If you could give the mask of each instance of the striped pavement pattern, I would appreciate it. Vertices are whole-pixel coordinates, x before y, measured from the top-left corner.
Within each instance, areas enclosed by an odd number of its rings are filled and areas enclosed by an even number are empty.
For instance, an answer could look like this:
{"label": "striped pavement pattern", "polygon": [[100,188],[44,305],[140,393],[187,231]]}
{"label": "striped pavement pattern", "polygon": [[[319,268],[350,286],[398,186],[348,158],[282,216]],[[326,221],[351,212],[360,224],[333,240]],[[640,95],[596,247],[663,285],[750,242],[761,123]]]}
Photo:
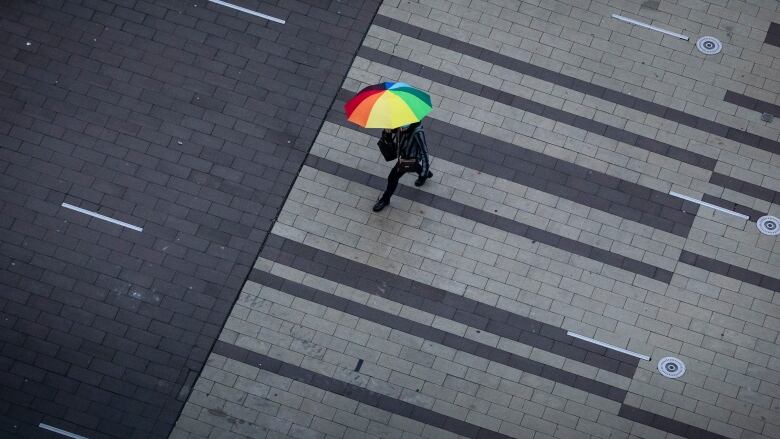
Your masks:
{"label": "striped pavement pattern", "polygon": [[[723,159],[732,152],[677,141],[639,124],[617,123],[619,115],[630,111],[672,121],[694,133],[724,138],[770,154],[778,150],[778,141],[537,65],[501,52],[414,24],[414,7],[386,1],[364,41],[214,349],[189,398],[172,438],[206,437],[601,438],[772,438],[780,429],[773,416],[778,406],[780,355],[776,345],[780,308],[773,294],[780,289],[775,243],[754,230],[756,217],[775,210],[776,191],[742,175]],[[404,80],[429,91],[436,107],[424,124],[431,145],[433,178],[419,189],[405,176],[389,207],[379,214],[371,212],[391,165],[379,157],[376,133],[345,123],[341,106],[358,88],[383,80]],[[602,117],[539,91],[556,87],[609,103]],[[689,367],[682,380],[669,380],[660,376],[654,363],[663,356],[680,356]],[[689,192],[709,203],[749,215],[749,221],[669,195],[670,191]],[[570,336],[567,330],[652,357],[649,361]]]}

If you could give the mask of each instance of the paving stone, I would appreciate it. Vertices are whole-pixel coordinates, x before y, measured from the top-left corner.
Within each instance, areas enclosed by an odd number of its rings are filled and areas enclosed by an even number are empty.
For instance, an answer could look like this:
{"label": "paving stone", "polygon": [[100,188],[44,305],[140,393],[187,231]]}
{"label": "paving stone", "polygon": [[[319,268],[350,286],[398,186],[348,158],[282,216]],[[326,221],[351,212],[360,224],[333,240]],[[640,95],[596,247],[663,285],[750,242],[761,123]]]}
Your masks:
{"label": "paving stone", "polygon": [[[333,406],[359,407],[351,419],[336,411],[332,421],[347,438],[402,434],[384,427],[390,418],[414,423],[408,433],[439,437],[489,435],[591,437],[665,437],[668,433],[685,437],[772,437],[774,425],[755,417],[776,402],[778,311],[772,303],[774,242],[758,235],[753,225],[666,195],[688,187],[705,201],[753,216],[774,210],[777,172],[768,151],[777,144],[778,130],[749,121],[756,113],[722,100],[726,90],[766,102],[777,100],[766,80],[774,53],[761,46],[768,23],[753,18],[775,14],[764,5],[662,5],[658,11],[627,3],[624,13],[689,31],[718,23],[739,9],[726,52],[715,62],[690,52],[691,46],[610,18],[611,10],[602,2],[581,5],[498,2],[469,6],[438,2],[419,4],[388,1],[383,5],[326,122],[298,179],[309,192],[293,189],[279,218],[279,233],[268,238],[261,260],[277,274],[323,292],[323,297],[274,277],[250,278],[328,303],[302,328],[292,313],[263,311],[270,333],[236,324],[264,306],[237,305],[222,338],[266,354],[267,369],[309,383],[314,372],[350,382],[352,393]],[[388,211],[375,216],[369,210],[390,164],[380,161],[371,134],[344,123],[340,104],[362,85],[398,77],[429,90],[437,107],[426,125],[432,149],[434,178],[421,191],[404,185]],[[652,356],[679,355],[689,368],[682,380],[665,380],[655,370],[655,361],[621,363],[609,349],[584,350],[586,343],[557,344],[567,329]],[[595,251],[609,250],[666,270],[659,279],[648,278],[634,262],[601,263],[577,252],[586,241]],[[393,417],[365,404],[366,388],[414,405],[410,412],[396,399],[387,403]],[[546,322],[539,334],[551,339],[507,336],[527,318]],[[494,149],[503,153],[516,150],[538,161],[500,164],[484,153]],[[337,308],[330,296],[367,307],[365,319],[346,318],[359,308]],[[504,219],[519,220],[551,235],[495,226]],[[349,351],[366,359],[357,373],[357,357],[342,354],[350,340],[378,348]],[[254,331],[253,337],[286,345],[271,348],[238,337],[234,329]],[[336,430],[332,424],[301,418],[317,435]],[[401,326],[388,333],[381,324],[380,309]],[[217,349],[247,358],[256,355],[219,344]],[[554,181],[575,171],[598,178]],[[690,226],[677,227],[682,209],[689,213]],[[566,195],[573,187],[598,196]],[[519,375],[506,359],[531,371]],[[529,177],[550,179],[554,184],[538,184]],[[317,379],[318,386],[343,386]],[[262,261],[254,273],[270,270]],[[445,421],[441,412],[463,421]],[[584,118],[578,127],[570,115]]]}
{"label": "paving stone", "polygon": [[[215,5],[181,5],[138,2],[126,8],[100,1],[82,5],[26,7],[20,4],[6,4],[2,27],[23,51],[18,57],[16,48],[3,52],[8,61],[30,73],[25,81],[6,80],[3,90],[17,96],[13,102],[28,104],[15,115],[4,111],[1,125],[14,124],[9,134],[36,147],[24,154],[46,158],[40,163],[16,161],[30,178],[15,186],[24,197],[4,197],[3,211],[42,225],[42,230],[16,228],[30,239],[51,233],[52,250],[36,247],[35,251],[52,257],[39,274],[23,271],[29,281],[10,283],[3,280],[4,289],[33,291],[32,281],[56,285],[83,313],[79,318],[85,324],[61,330],[93,347],[62,346],[61,357],[68,365],[77,349],[88,356],[123,363],[120,353],[129,349],[124,338],[136,338],[160,347],[145,372],[123,375],[102,367],[95,377],[114,375],[118,383],[143,382],[136,394],[116,395],[101,404],[119,410],[93,418],[58,415],[41,403],[25,422],[35,425],[44,418],[70,423],[73,430],[91,438],[109,435],[101,420],[125,416],[124,426],[112,433],[121,436],[166,437],[183,403],[174,399],[190,375],[200,370],[240,288],[288,190],[305,152],[316,136],[305,117],[320,118],[319,110],[301,107],[299,113],[288,111],[298,103],[330,98],[338,84],[332,79],[311,94],[271,95],[261,108],[245,98],[248,90],[266,96],[253,85],[258,77],[252,66],[240,73],[224,63],[241,66],[247,53],[256,59],[290,50],[298,38],[318,33],[322,57],[342,60],[323,66],[272,58],[263,72],[271,88],[307,83],[320,68],[343,76],[348,68],[345,55],[354,51],[377,6],[377,1],[344,9],[341,24],[331,21],[338,13],[306,7],[311,16],[272,5],[271,11],[299,24],[285,27],[261,23],[247,15]],[[102,222],[73,218],[74,227],[65,228],[52,218],[78,215],[57,207],[67,193],[68,202],[145,227],[142,234]],[[93,319],[112,311],[134,330],[123,337],[104,337]],[[234,118],[267,120],[268,114],[287,127],[278,132],[243,125]],[[35,339],[46,334],[29,332],[29,316],[17,320],[18,330]],[[272,79],[276,66],[300,69],[286,78]],[[37,74],[43,59],[51,59],[54,76]],[[7,403],[29,405],[21,395],[5,394]],[[67,256],[66,250],[92,256],[92,262]],[[258,34],[276,41],[253,50],[261,40]],[[32,300],[24,304],[30,311],[44,305]],[[61,389],[61,398],[71,398],[75,390]],[[32,363],[18,356],[15,369]],[[100,275],[84,270],[85,264],[99,268]],[[38,323],[54,329],[56,318]],[[95,306],[76,305],[89,297]],[[61,194],[46,199],[51,189]],[[3,233],[4,251],[10,235]],[[3,109],[14,108],[4,98]],[[328,20],[328,30],[318,30]],[[54,258],[56,247],[64,249]],[[144,410],[130,407],[142,403]]]}
{"label": "paving stone", "polygon": [[[505,58],[497,57],[503,65],[508,67],[510,66],[516,69],[526,72],[536,72],[542,70],[531,64],[526,64],[510,58]],[[649,110],[655,113],[663,114],[665,109],[664,108],[654,107],[650,102],[640,99],[624,99],[626,96],[620,96],[616,102],[631,102],[644,110]],[[405,24],[396,22],[391,19],[386,18],[384,25],[398,30],[402,32],[413,33],[413,27]],[[589,84],[583,83],[579,83],[571,78],[562,77],[567,85],[571,84],[573,80],[577,87],[585,87]],[[545,58],[540,58],[534,61],[543,67],[547,67],[544,64]],[[664,62],[663,67],[667,69],[669,68],[671,63],[661,59]],[[595,63],[591,65],[591,70],[596,70],[601,66]],[[600,95],[610,95],[610,93],[605,93],[603,89],[601,90],[592,90],[599,92]],[[721,133],[728,135],[728,128],[724,126],[725,130],[721,129]],[[696,118],[689,123],[693,126],[697,126]],[[662,55],[665,57],[669,57],[670,51],[669,54],[665,53]],[[618,47],[617,51],[620,52],[619,45],[615,44],[614,46]],[[753,142],[761,142],[757,139],[754,139]],[[655,37],[655,35],[647,34],[645,35]],[[555,75],[548,75],[548,77],[555,77]],[[607,72],[608,76],[613,73]],[[611,43],[603,42],[607,45]],[[621,43],[626,44],[623,40]],[[689,84],[688,88],[692,88]],[[596,41],[602,41],[601,39]],[[548,70],[547,73],[551,73]],[[617,94],[615,98],[618,98]],[[600,59],[601,57],[595,58]],[[608,22],[612,23],[613,21]]]}

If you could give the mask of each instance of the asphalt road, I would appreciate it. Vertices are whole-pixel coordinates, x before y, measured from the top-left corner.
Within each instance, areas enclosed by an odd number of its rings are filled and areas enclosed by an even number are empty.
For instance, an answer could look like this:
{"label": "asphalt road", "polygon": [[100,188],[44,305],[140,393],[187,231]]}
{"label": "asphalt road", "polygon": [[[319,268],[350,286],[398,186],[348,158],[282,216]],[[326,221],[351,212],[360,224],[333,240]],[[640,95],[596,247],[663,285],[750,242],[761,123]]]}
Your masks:
{"label": "asphalt road", "polygon": [[[104,437],[167,437],[211,348],[314,139],[379,4],[375,1],[240,2],[241,6],[287,21],[281,24],[205,1],[11,1],[0,5],[0,295],[0,436],[56,437],[38,426],[42,423],[94,439]],[[111,218],[114,222],[64,207],[63,203]]]}

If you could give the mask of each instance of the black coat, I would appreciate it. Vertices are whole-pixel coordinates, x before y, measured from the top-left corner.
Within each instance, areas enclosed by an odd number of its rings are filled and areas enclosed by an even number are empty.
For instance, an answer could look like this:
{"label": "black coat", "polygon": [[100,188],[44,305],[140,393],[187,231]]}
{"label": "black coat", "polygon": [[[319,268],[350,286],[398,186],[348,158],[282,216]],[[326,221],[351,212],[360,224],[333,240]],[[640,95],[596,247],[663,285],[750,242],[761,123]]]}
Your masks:
{"label": "black coat", "polygon": [[420,122],[408,126],[406,129],[397,129],[389,131],[383,130],[379,143],[390,143],[394,145],[401,158],[409,159],[414,157],[420,165],[420,175],[427,175],[430,167],[430,162],[428,154],[428,149],[424,131]]}

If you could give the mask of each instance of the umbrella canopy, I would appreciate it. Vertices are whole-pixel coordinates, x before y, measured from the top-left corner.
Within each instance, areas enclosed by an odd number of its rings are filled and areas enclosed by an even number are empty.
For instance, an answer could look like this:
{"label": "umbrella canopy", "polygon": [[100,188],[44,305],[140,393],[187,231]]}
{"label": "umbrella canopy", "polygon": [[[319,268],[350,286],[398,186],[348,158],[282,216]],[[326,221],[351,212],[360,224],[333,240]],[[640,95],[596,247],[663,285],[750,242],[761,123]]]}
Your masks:
{"label": "umbrella canopy", "polygon": [[426,93],[402,82],[386,82],[365,87],[343,106],[348,120],[365,128],[394,128],[420,121],[424,117],[431,111],[432,107],[430,96]]}

